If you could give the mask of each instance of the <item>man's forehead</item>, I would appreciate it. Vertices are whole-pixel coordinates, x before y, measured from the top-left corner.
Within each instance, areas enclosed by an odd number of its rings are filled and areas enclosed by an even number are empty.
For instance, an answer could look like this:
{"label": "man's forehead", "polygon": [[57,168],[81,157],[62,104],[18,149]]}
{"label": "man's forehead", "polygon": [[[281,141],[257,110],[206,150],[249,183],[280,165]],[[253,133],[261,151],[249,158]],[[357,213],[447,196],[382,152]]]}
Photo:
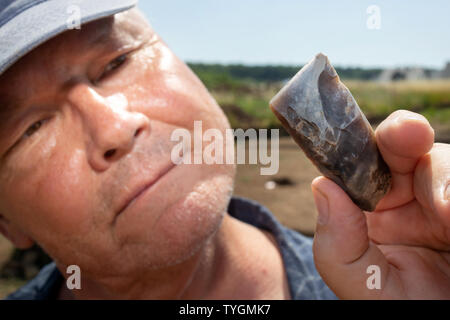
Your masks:
{"label": "man's forehead", "polygon": [[[145,38],[145,35],[153,32],[150,28],[145,18],[141,16],[136,8],[128,11],[116,14],[116,15],[104,18],[82,25],[80,29],[69,30],[56,36],[37,47],[22,58],[0,76],[0,81],[12,74],[16,74],[22,69],[28,69],[34,65],[35,60],[42,58],[46,60],[57,57],[59,53],[63,53],[63,56],[78,56],[90,49],[92,49],[116,42],[134,38],[141,39]],[[50,65],[54,61],[48,61]]]}
{"label": "man's forehead", "polygon": [[131,10],[126,12],[120,13],[113,16],[101,19],[81,26],[81,30],[71,30],[54,39],[54,41],[67,42],[71,43],[74,46],[82,46],[86,48],[94,47],[100,45],[110,42],[144,38],[144,34],[150,32],[149,27],[145,19],[138,14],[136,10]]}

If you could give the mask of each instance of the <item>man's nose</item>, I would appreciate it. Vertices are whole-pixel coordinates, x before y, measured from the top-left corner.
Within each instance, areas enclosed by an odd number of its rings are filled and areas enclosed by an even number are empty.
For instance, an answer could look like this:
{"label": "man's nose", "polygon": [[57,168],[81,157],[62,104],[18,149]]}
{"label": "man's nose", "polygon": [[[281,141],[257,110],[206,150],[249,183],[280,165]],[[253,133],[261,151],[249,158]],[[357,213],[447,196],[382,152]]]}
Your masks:
{"label": "man's nose", "polygon": [[68,99],[72,106],[76,108],[81,115],[84,129],[87,134],[86,139],[86,145],[89,162],[94,169],[101,171],[105,170],[115,161],[131,151],[137,137],[146,130],[150,130],[150,124],[149,120],[145,115],[135,112],[129,112],[127,98],[123,94],[118,93],[105,97],[101,95],[94,89],[88,85],[81,83],[73,86],[68,95]]}

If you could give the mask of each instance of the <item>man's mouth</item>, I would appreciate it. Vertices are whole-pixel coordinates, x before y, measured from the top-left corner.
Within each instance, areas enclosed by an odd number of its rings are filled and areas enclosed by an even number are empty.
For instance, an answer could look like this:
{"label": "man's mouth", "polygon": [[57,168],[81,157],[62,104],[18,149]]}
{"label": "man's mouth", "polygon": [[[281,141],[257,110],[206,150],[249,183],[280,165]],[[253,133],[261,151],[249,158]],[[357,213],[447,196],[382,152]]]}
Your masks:
{"label": "man's mouth", "polygon": [[165,175],[173,168],[177,165],[172,162],[164,168],[154,177],[148,180],[139,183],[135,188],[129,188],[133,190],[125,200],[124,200],[122,205],[116,215],[115,219],[128,208],[132,206],[139,198],[144,192],[150,188]]}

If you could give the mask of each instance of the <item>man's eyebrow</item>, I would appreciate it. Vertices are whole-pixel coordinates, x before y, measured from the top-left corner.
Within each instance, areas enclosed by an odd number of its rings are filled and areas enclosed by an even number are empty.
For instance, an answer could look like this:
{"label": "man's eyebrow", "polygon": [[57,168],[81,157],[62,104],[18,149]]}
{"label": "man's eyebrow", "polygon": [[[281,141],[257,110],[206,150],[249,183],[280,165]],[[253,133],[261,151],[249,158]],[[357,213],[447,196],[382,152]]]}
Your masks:
{"label": "man's eyebrow", "polygon": [[[86,42],[89,46],[98,44],[99,43],[105,42],[111,39],[114,34],[114,20],[110,17],[106,18],[95,21],[88,24],[88,28],[94,28],[95,32],[88,35],[85,39]],[[78,30],[72,30],[75,32],[81,32]]]}
{"label": "man's eyebrow", "polygon": [[4,103],[0,102],[0,132],[5,128],[6,124],[10,121],[13,116],[19,112],[23,108],[21,108],[19,103]]}
{"label": "man's eyebrow", "polygon": [[19,107],[19,103],[15,102],[6,101],[0,101],[0,121],[2,121],[7,118],[8,115],[10,115],[16,111]]}
{"label": "man's eyebrow", "polygon": [[86,40],[85,45],[89,48],[117,49],[126,45],[133,44],[138,40],[132,34],[127,31],[123,32],[118,32],[117,27],[112,24],[105,27],[102,26],[104,29],[90,36]]}

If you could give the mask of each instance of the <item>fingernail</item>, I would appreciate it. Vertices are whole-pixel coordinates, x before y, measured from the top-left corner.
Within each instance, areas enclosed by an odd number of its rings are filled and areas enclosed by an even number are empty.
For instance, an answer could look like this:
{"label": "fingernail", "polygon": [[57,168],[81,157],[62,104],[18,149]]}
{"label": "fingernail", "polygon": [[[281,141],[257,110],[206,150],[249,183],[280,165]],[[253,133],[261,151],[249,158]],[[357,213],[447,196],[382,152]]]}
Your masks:
{"label": "fingernail", "polygon": [[450,183],[448,184],[447,185],[447,186],[444,192],[444,199],[446,200],[450,200]]}
{"label": "fingernail", "polygon": [[317,223],[321,225],[326,225],[328,220],[329,214],[328,201],[327,197],[316,188],[315,187],[315,192],[313,192],[313,194],[316,205],[318,212],[318,216]]}
{"label": "fingernail", "polygon": [[417,113],[411,112],[405,112],[400,114],[393,120],[396,122],[398,122],[408,120],[416,120],[424,122],[428,120],[423,116]]}

